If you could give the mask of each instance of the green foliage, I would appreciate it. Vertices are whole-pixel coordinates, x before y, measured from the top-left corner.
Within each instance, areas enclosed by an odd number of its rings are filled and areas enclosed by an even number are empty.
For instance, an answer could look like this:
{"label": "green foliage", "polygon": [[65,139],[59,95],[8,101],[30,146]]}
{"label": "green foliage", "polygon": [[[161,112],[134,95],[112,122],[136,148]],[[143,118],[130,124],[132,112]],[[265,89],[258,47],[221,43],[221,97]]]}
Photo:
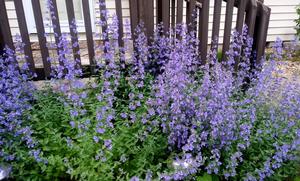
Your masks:
{"label": "green foliage", "polygon": [[205,174],[202,176],[197,176],[196,181],[219,181],[219,177],[218,177],[214,175],[211,175]]}
{"label": "green foliage", "polygon": [[[97,101],[96,95],[100,88],[88,89],[88,98],[84,101],[87,114],[83,117],[79,118],[79,122],[83,122],[88,119],[92,122],[84,133],[72,128],[70,121],[72,118],[69,112],[71,108],[65,104],[64,96],[49,89],[37,92],[35,96],[35,102],[32,110],[28,113],[31,117],[29,121],[33,131],[33,137],[38,140],[38,144],[37,148],[41,151],[43,160],[47,160],[46,163],[42,162],[37,163],[32,156],[28,155],[28,149],[20,144],[16,153],[22,159],[12,165],[14,171],[12,176],[17,179],[23,180],[128,180],[135,175],[143,179],[148,172],[157,177],[157,173],[161,172],[166,168],[165,163],[169,154],[167,147],[167,137],[159,129],[155,128],[149,131],[151,125],[143,124],[139,121],[132,123],[129,120],[118,117],[114,121],[114,128],[106,131],[100,139],[100,141],[108,138],[112,140],[112,150],[104,149],[103,144],[97,143],[92,139],[95,133],[96,122],[95,118],[97,107],[105,103]],[[144,95],[149,96],[147,88],[139,90],[132,90],[123,76],[119,87],[121,94],[119,94],[115,106],[118,113],[128,111],[128,93],[134,91],[144,91]],[[143,114],[148,110],[143,100],[142,106],[136,110],[137,117],[141,118]],[[149,75],[147,78],[149,85],[151,77]],[[102,154],[105,160],[97,157]],[[101,80],[98,84],[101,85]]]}
{"label": "green foliage", "polygon": [[[242,164],[238,169],[239,174],[242,175],[248,173],[252,170],[254,171],[265,168],[265,164],[270,158],[274,157],[277,151],[275,145],[283,145],[287,144],[296,138],[297,129],[300,125],[299,121],[295,124],[297,124],[292,131],[295,134],[288,134],[279,137],[273,136],[285,131],[284,130],[288,125],[288,121],[284,121],[279,125],[275,123],[270,124],[270,119],[271,115],[266,111],[267,109],[266,107],[262,107],[257,110],[257,120],[250,139],[251,144],[248,149],[244,151],[243,155],[244,155]],[[299,154],[298,150],[294,150],[293,153],[290,150],[288,154],[295,155],[295,160],[283,161],[281,167],[276,169],[272,168],[269,169],[275,172],[269,177],[264,180],[276,181],[280,181],[288,179],[290,177],[296,176],[300,168],[299,161]],[[244,178],[236,177],[235,180],[242,180],[246,178]],[[276,126],[279,126],[280,128],[275,129]],[[273,160],[272,163],[276,163]]]}
{"label": "green foliage", "polygon": [[217,56],[218,60],[221,61],[222,59],[222,51],[218,51]]}
{"label": "green foliage", "polygon": [[[29,127],[30,135],[37,141],[36,145],[30,148],[26,145],[24,140],[14,142],[10,145],[6,144],[4,148],[15,154],[16,160],[8,160],[4,166],[12,166],[12,178],[18,180],[124,180],[151,179],[212,181],[227,180],[284,180],[295,176],[299,169],[299,146],[300,124],[299,120],[300,104],[297,84],[284,87],[276,86],[283,83],[272,77],[274,69],[262,68],[262,72],[257,72],[257,77],[247,91],[243,88],[244,80],[250,80],[249,73],[250,64],[245,65],[243,72],[231,72],[235,66],[226,71],[227,65],[223,65],[216,62],[208,64],[200,72],[191,68],[194,62],[185,54],[175,54],[169,57],[176,57],[162,69],[164,73],[156,79],[144,71],[145,67],[139,61],[120,73],[121,66],[114,64],[114,60],[106,63],[97,80],[87,86],[82,86],[74,76],[72,80],[68,79],[53,81],[63,87],[55,88],[50,86],[43,90],[35,92],[32,108],[24,116],[25,125]],[[282,60],[282,41],[278,41],[275,47],[277,53],[270,55],[271,59]],[[222,53],[220,51],[216,56],[221,60]],[[143,57],[143,51],[139,51],[139,56]],[[179,62],[189,62],[183,65]]]}

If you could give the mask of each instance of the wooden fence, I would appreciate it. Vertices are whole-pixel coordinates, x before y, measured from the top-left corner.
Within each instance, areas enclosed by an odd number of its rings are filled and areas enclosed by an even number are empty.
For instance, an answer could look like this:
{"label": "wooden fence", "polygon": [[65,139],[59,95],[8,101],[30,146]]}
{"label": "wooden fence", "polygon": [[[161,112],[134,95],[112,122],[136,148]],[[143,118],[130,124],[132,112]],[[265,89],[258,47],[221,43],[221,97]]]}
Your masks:
{"label": "wooden fence", "polygon": [[[171,27],[184,22],[184,15],[183,11],[186,10],[185,23],[193,25],[194,30],[197,30],[197,37],[200,41],[199,51],[201,52],[202,62],[205,62],[208,49],[208,41],[209,11],[210,9],[209,0],[154,0],[129,0],[131,29],[132,31],[140,22],[144,22],[147,36],[152,37],[155,26],[155,17],[156,19],[156,24],[162,22],[166,32]],[[249,33],[254,39],[253,49],[258,57],[262,57],[264,53],[270,16],[270,8],[264,5],[262,0],[223,0],[226,4],[226,11],[223,43],[218,41],[219,36],[222,0],[214,0],[212,38],[211,47],[216,47],[221,43],[223,46],[223,56],[229,48],[230,44],[230,38],[233,26],[233,13],[234,7],[238,9],[236,24],[235,26],[238,32],[241,32],[245,23],[249,29]],[[41,54],[43,62],[43,69],[36,68],[32,53],[31,44],[26,22],[22,0],[14,0],[15,8],[22,40],[25,44],[24,50],[31,71],[37,74],[39,79],[49,77],[51,72],[51,66],[48,60],[49,52],[45,35],[45,30],[40,2],[40,0],[32,0],[33,11]],[[94,49],[94,43],[92,27],[93,22],[90,15],[88,0],[82,0],[82,7],[90,66],[95,65],[94,58],[95,54]],[[14,50],[14,42],[13,42],[5,4],[5,0],[0,0],[0,50],[6,45]],[[72,31],[72,22],[75,18],[73,0],[65,0],[69,25],[73,43],[79,40],[76,31]],[[50,0],[53,5],[51,10],[57,18],[52,19],[52,23],[55,28],[53,29],[56,36],[55,40],[58,45],[60,35],[62,35],[56,2],[58,0]],[[119,21],[119,34],[123,36],[122,5],[122,0],[115,0],[116,11]],[[74,57],[80,61],[81,56],[77,54],[79,47],[73,47],[73,51]],[[100,4],[99,10],[106,10],[105,0],[99,0]],[[121,36],[118,41],[121,46],[123,45]],[[102,15],[100,20],[106,20]],[[103,25],[103,32],[107,27]],[[156,9],[156,16],[153,15]]]}

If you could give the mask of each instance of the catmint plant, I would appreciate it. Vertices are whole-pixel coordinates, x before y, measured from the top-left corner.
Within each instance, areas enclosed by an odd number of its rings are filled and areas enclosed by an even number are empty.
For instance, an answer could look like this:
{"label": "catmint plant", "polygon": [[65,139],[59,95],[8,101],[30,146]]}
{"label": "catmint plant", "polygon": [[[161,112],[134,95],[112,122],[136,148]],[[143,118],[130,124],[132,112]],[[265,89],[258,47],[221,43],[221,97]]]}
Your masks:
{"label": "catmint plant", "polygon": [[[19,35],[16,45],[16,52],[6,48],[5,54],[0,59],[0,173],[10,173],[13,179],[25,179],[48,180],[54,179],[77,180],[199,180],[209,177],[217,177],[223,180],[281,180],[296,174],[299,164],[300,124],[300,85],[294,77],[288,80],[283,78],[280,64],[288,51],[282,48],[282,41],[277,38],[271,54],[256,66],[255,53],[252,48],[253,40],[248,34],[248,28],[244,27],[241,33],[233,31],[231,45],[223,60],[219,60],[214,46],[210,52],[204,65],[201,60],[201,54],[198,50],[200,44],[195,32],[190,32],[188,25],[182,24],[165,33],[162,23],[153,31],[153,37],[148,38],[142,22],[136,29],[134,36],[131,35],[130,24],[125,22],[124,46],[119,44],[118,18],[114,15],[109,22],[110,13],[101,9],[102,18],[94,23],[105,31],[94,35],[103,42],[93,48],[100,53],[95,57],[96,67],[96,78],[86,82],[81,79],[83,72],[74,56],[73,48],[78,47],[80,43],[71,41],[73,37],[63,33],[58,44],[58,56],[50,58],[52,71],[50,85],[40,90],[35,89],[30,85],[26,60]],[[51,1],[47,1],[50,17],[54,18]],[[71,28],[75,35],[77,30],[75,19]],[[96,4],[103,7],[106,3],[101,0]]]}
{"label": "catmint plant", "polygon": [[[32,92],[35,90],[31,83],[27,82],[30,75],[25,74],[28,72],[28,66],[23,62],[16,61],[21,59],[19,55],[23,50],[23,45],[20,41],[19,36],[17,36],[16,45],[16,51],[19,51],[16,53],[12,50],[6,47],[4,55],[0,59],[0,67],[1,71],[0,76],[0,100],[1,104],[0,111],[0,142],[1,148],[0,153],[1,157],[0,158],[2,163],[9,163],[13,161],[18,160],[18,154],[16,149],[16,145],[24,144],[28,150],[34,151],[37,142],[32,136],[31,125],[25,121],[27,119],[24,113],[31,108],[31,102],[33,98]],[[31,155],[38,159],[40,154]]]}

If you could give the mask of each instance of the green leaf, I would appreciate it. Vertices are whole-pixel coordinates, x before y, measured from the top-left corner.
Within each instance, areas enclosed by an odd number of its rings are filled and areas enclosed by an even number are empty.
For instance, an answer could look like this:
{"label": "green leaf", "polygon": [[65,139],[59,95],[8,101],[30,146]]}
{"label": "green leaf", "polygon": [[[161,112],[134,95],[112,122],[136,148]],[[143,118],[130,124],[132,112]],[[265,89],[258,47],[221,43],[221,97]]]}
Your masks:
{"label": "green leaf", "polygon": [[197,177],[197,181],[214,181],[212,176],[207,174],[206,172],[203,176],[199,176]]}
{"label": "green leaf", "polygon": [[294,181],[300,181],[300,176],[296,176],[298,177],[294,178]]}

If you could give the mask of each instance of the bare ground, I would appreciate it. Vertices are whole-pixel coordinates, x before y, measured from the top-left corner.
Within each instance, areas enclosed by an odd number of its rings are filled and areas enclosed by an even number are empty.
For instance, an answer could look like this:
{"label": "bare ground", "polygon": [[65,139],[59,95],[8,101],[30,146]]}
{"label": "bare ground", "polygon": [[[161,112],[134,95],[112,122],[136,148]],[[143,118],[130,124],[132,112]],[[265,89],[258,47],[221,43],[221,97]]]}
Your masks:
{"label": "bare ground", "polygon": [[282,65],[281,63],[280,67],[283,72],[281,75],[284,76],[282,77],[288,80],[292,80],[294,78],[300,82],[300,56],[298,61],[286,61],[282,62]]}

